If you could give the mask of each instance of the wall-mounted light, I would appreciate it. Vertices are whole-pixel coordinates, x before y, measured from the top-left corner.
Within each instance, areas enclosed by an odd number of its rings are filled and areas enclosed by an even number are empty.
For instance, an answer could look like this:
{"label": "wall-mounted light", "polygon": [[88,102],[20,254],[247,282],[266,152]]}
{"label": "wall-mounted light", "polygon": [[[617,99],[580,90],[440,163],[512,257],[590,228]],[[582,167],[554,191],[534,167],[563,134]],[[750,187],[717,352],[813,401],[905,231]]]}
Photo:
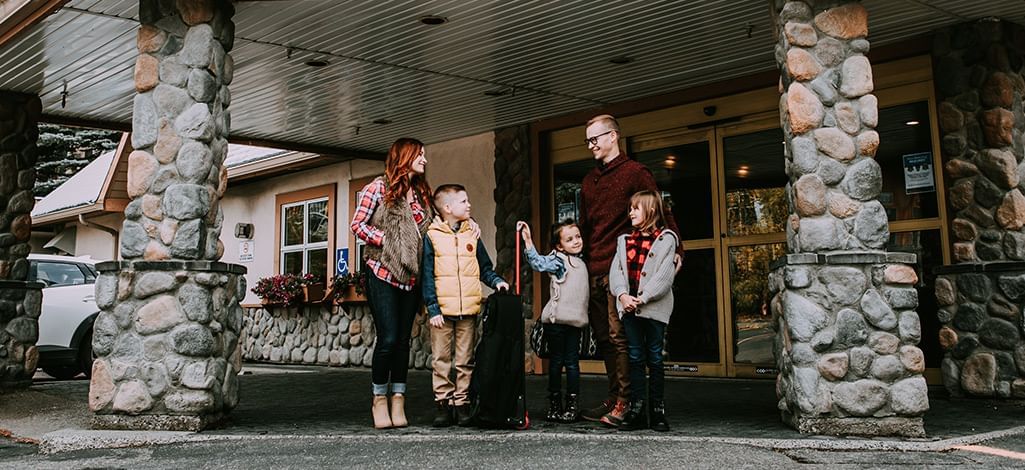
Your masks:
{"label": "wall-mounted light", "polygon": [[237,223],[235,227],[235,237],[239,239],[252,239],[254,231],[254,225],[250,223]]}
{"label": "wall-mounted light", "polygon": [[745,165],[741,165],[738,169],[736,174],[740,177],[747,177],[749,173],[749,167]]}
{"label": "wall-mounted light", "polygon": [[920,122],[916,120],[910,120],[905,123],[905,124],[909,126],[915,126],[920,124]]}

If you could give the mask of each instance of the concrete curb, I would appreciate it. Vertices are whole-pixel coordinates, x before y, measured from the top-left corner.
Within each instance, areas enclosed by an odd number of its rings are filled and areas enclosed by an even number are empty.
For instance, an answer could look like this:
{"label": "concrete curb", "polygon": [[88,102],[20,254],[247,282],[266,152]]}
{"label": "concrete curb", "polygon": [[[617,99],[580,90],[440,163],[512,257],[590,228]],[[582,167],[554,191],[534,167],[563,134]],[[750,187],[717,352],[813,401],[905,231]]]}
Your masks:
{"label": "concrete curb", "polygon": [[258,441],[283,439],[298,440],[356,440],[369,439],[397,442],[414,442],[451,440],[469,442],[487,442],[517,440],[549,440],[553,438],[583,441],[622,441],[712,443],[741,445],[776,450],[881,451],[925,452],[949,451],[958,446],[975,444],[994,439],[1025,433],[1025,425],[1002,430],[939,440],[895,440],[856,438],[824,438],[790,439],[717,437],[671,436],[652,434],[597,434],[550,432],[495,432],[467,434],[418,433],[410,434],[393,434],[370,432],[355,434],[279,434],[237,435],[163,431],[102,431],[65,429],[43,435],[38,449],[41,454],[50,454],[89,449],[104,449],[140,447],[152,445],[233,441]]}

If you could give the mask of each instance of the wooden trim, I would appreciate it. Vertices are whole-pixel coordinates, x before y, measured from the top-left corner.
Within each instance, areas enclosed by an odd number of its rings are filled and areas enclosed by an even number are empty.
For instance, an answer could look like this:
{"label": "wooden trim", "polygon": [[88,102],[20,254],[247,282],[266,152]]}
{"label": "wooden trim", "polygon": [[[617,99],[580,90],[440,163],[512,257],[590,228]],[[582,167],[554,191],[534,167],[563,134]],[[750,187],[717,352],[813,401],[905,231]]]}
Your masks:
{"label": "wooden trim", "polygon": [[103,205],[99,203],[92,203],[52,212],[36,217],[32,217],[32,225],[37,227],[53,223],[66,221],[77,220],[78,215],[86,215],[91,213],[104,211]]}
{"label": "wooden trim", "polygon": [[19,35],[21,32],[34,26],[66,4],[70,0],[34,0],[25,4],[9,17],[0,23],[0,47],[4,46],[10,41]]}
{"label": "wooden trim", "polygon": [[[352,218],[355,216],[357,202],[357,194],[369,183],[381,175],[371,176],[353,179],[349,180],[348,215],[349,222],[345,225],[350,227]],[[356,260],[357,252],[357,241],[355,236],[351,229],[348,232],[349,260],[348,258],[350,272],[356,272],[360,260]]]}
{"label": "wooden trim", "polygon": [[103,200],[103,210],[110,212],[123,212],[126,206],[132,201],[128,199],[112,198]]}
{"label": "wooden trim", "polygon": [[336,182],[292,192],[276,194],[275,199],[275,236],[273,272],[280,275],[281,237],[281,209],[282,205],[327,197],[328,230],[327,251],[327,270],[325,282],[329,284],[334,275],[335,228],[336,222],[335,203],[337,196]]}
{"label": "wooden trim", "polygon": [[913,231],[930,230],[942,229],[943,225],[940,218],[929,218],[927,219],[920,219],[902,220],[894,221],[889,223],[889,232],[894,233],[909,232]]}
{"label": "wooden trim", "polygon": [[113,179],[116,173],[117,168],[122,158],[127,158],[134,149],[131,144],[131,133],[123,133],[116,149],[102,186],[98,196],[97,203],[104,203],[106,199]]}

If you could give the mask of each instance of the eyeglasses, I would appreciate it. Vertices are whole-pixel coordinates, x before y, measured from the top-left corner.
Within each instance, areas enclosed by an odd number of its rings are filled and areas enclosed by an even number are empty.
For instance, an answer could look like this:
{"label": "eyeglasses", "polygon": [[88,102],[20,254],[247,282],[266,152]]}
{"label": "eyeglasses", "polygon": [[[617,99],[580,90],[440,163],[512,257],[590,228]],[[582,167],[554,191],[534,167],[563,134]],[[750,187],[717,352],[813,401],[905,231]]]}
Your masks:
{"label": "eyeglasses", "polygon": [[610,130],[605,132],[591,137],[585,138],[585,145],[590,146],[596,146],[600,137],[610,133],[614,131],[615,130]]}

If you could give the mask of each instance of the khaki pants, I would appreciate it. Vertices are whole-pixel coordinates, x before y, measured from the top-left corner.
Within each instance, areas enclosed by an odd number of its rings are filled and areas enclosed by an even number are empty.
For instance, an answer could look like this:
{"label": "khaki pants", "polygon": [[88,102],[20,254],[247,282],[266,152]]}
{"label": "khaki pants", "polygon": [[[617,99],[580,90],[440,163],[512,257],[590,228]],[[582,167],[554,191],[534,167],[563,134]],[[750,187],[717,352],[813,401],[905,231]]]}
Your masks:
{"label": "khaki pants", "polygon": [[609,383],[608,399],[629,402],[630,396],[629,365],[626,336],[623,324],[619,318],[615,300],[609,291],[608,275],[597,275],[590,278],[589,323],[600,353],[604,362]]}
{"label": "khaki pants", "polygon": [[[476,317],[455,320],[447,319],[441,328],[431,328],[431,345],[433,358],[432,365],[433,373],[432,382],[436,401],[450,401],[456,406],[470,404],[468,395],[472,372],[473,348],[476,342]],[[452,382],[451,373],[454,364],[456,371],[456,381]]]}

